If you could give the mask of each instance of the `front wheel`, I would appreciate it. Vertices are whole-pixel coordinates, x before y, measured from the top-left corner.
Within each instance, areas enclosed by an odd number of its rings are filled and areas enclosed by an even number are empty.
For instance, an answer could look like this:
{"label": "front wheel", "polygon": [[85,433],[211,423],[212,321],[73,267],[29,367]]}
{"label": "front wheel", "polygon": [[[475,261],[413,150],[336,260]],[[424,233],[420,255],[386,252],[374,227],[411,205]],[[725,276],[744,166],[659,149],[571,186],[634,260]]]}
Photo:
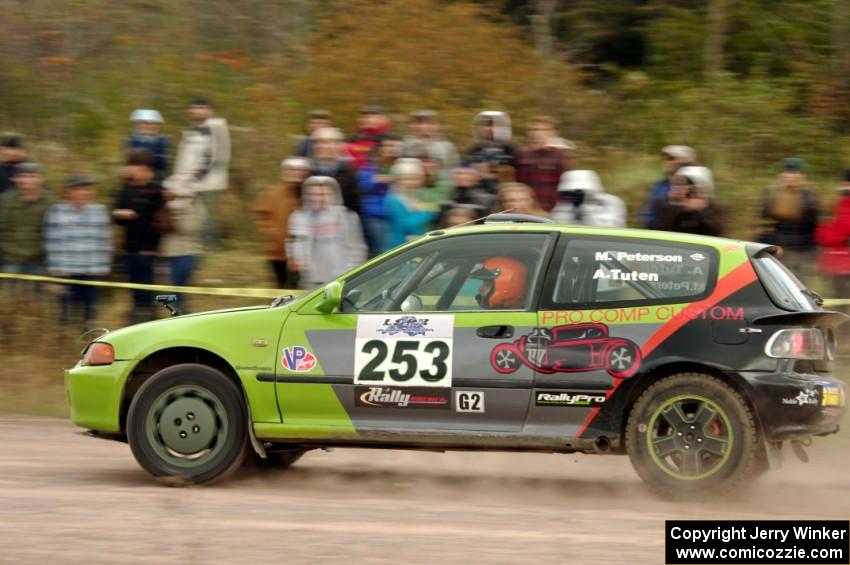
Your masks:
{"label": "front wheel", "polygon": [[128,443],[137,462],[146,470],[167,484],[174,486],[205,483],[221,479],[239,468],[247,454],[247,414],[240,390],[234,383],[218,370],[199,364],[181,364],[161,370],[144,383],[133,399],[128,413],[127,426]]}
{"label": "front wheel", "polygon": [[728,385],[710,375],[690,373],[684,373],[665,378],[649,387],[638,399],[630,412],[626,433],[626,448],[636,472],[655,492],[667,497],[703,497],[726,492],[752,476],[756,468],[759,444],[757,430],[752,412],[742,397]]}

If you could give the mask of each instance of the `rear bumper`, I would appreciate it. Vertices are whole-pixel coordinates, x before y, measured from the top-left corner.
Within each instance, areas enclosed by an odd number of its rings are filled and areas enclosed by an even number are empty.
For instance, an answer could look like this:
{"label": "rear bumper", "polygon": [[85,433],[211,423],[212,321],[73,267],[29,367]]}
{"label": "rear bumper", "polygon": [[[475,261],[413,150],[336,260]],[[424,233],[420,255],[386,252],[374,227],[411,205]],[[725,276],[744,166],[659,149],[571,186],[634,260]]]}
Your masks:
{"label": "rear bumper", "polygon": [[766,441],[775,441],[799,439],[816,435],[825,435],[837,432],[846,408],[847,386],[844,382],[828,374],[807,374],[790,372],[772,373],[758,373],[742,373],[742,375],[753,390],[752,396]]}
{"label": "rear bumper", "polygon": [[101,366],[82,366],[78,365],[71,369],[65,370],[64,379],[66,394],[70,407],[71,420],[77,426],[102,432],[120,433],[120,410],[124,384],[137,361],[116,361],[109,365]]}

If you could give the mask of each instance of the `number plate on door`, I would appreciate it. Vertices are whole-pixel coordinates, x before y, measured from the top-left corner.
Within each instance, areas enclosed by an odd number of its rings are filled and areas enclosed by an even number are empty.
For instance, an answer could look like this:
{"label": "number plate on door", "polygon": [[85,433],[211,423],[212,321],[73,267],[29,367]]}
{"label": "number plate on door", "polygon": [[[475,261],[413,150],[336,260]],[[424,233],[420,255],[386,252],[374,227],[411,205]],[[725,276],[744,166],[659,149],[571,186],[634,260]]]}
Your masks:
{"label": "number plate on door", "polygon": [[418,316],[410,315],[361,315],[358,319],[355,348],[354,384],[373,385],[451,387],[452,380],[453,315]]}

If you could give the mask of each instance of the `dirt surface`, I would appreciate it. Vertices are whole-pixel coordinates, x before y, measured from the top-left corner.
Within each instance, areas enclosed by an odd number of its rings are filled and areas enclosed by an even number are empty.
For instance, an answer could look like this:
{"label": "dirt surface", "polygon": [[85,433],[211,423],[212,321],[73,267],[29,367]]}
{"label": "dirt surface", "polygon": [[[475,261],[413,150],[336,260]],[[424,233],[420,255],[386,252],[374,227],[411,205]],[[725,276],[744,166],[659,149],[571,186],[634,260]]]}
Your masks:
{"label": "dirt surface", "polygon": [[441,453],[342,449],[310,452],[288,471],[244,470],[234,478],[217,486],[178,489],[160,486],[136,464],[126,444],[85,437],[65,420],[0,415],[0,562],[5,563],[442,563],[574,562],[579,563],[662,563],[664,519],[805,519],[850,517],[850,451],[846,434],[818,439],[806,466],[786,454],[785,467],[766,476],[740,497],[697,504],[663,502],[653,497],[635,476],[626,457],[493,453]]}

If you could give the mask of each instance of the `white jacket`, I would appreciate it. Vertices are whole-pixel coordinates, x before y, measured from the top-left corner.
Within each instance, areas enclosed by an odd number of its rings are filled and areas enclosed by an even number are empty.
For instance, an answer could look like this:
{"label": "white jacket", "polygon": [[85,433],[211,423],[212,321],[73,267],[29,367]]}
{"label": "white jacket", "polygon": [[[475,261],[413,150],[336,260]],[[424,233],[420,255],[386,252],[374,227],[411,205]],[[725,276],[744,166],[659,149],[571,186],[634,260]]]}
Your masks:
{"label": "white jacket", "polygon": [[174,174],[165,181],[164,185],[167,189],[180,187],[197,192],[225,190],[228,186],[228,176],[230,157],[230,141],[227,123],[223,118],[213,117],[206,120],[198,126],[184,130],[178,150],[175,163]]}
{"label": "white jacket", "polygon": [[580,205],[576,206],[572,203],[561,200],[553,209],[550,216],[556,223],[606,227],[625,227],[627,211],[624,201],[616,196],[606,193],[599,177],[593,170],[574,170],[565,172],[561,177],[558,188],[559,193],[568,192],[583,192],[583,199]]}

